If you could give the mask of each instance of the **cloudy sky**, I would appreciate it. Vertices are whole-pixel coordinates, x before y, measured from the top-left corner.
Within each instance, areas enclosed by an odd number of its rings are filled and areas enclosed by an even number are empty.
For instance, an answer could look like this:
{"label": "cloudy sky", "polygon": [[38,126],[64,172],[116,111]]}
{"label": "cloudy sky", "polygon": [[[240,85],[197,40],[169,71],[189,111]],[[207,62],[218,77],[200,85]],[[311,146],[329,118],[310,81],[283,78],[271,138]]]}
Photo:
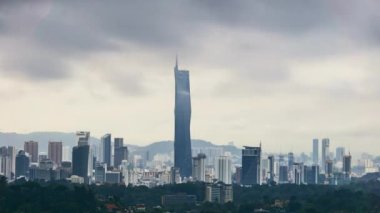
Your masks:
{"label": "cloudy sky", "polygon": [[87,1],[47,0],[0,0],[0,132],[64,131],[89,130],[95,137],[110,132],[115,136],[124,136],[129,144],[147,144],[154,141],[172,139],[174,134],[174,56],[178,54],[180,68],[190,70],[192,101],[192,137],[222,144],[234,141],[236,145],[258,145],[261,139],[265,151],[311,151],[312,138],[330,137],[333,148],[342,145],[351,150],[367,151],[376,154],[380,152],[380,2],[376,0],[319,0],[260,1],[196,0],[191,1],[173,0],[154,1],[98,0]]}

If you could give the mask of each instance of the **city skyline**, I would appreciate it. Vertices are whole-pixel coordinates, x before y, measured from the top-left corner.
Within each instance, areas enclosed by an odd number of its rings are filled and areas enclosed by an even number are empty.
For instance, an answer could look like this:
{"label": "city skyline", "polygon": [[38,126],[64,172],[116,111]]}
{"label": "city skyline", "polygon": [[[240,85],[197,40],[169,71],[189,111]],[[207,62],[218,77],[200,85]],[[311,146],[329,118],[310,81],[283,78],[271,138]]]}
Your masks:
{"label": "city skyline", "polygon": [[[379,150],[380,124],[378,120],[380,103],[378,81],[380,77],[377,71],[379,50],[378,24],[374,21],[380,7],[378,2],[371,0],[327,3],[328,1],[309,2],[300,7],[299,1],[284,3],[240,1],[233,5],[227,2],[220,2],[218,6],[211,2],[181,3],[119,3],[118,7],[99,1],[95,4],[40,0],[35,2],[19,4],[12,1],[1,1],[0,56],[0,132],[16,132],[53,131],[74,132],[79,129],[88,130],[99,139],[107,131],[124,138],[131,144],[146,144],[161,140],[173,140],[173,79],[171,69],[175,53],[179,54],[183,66],[191,70],[192,105],[193,109],[191,133],[193,138],[208,140],[216,144],[226,144],[232,140],[240,147],[244,145],[254,145],[263,140],[266,150],[277,152],[311,150],[310,141],[314,138],[330,138],[334,146],[342,146],[349,150],[362,151]],[[143,17],[134,11],[145,11]],[[269,13],[260,12],[264,7]]]}

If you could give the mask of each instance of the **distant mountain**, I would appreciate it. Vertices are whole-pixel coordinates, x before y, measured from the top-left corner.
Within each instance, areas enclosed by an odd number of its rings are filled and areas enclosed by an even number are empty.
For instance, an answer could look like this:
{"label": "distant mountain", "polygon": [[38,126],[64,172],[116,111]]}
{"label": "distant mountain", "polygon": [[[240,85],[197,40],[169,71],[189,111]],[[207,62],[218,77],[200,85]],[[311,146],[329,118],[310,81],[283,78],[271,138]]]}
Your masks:
{"label": "distant mountain", "polygon": [[[77,139],[75,133],[51,132],[34,132],[32,133],[25,134],[11,133],[0,133],[0,146],[5,146],[10,145],[14,146],[18,149],[23,149],[23,145],[25,141],[33,140],[39,142],[39,152],[47,152],[48,141],[62,141],[64,144],[64,146],[75,146],[77,143]],[[167,154],[171,154],[174,150],[174,146],[173,141],[159,141],[146,146],[142,146],[132,145],[127,144],[130,151],[135,154],[140,154],[144,157],[148,150],[151,157],[158,153]],[[241,149],[231,145],[216,145],[208,141],[202,140],[192,140],[192,147],[200,149],[209,148],[222,148],[226,152],[230,152],[232,155],[239,156],[241,155]],[[101,142],[98,138],[91,137],[89,142],[96,144]]]}
{"label": "distant mountain", "polygon": [[[5,146],[10,145],[14,146],[18,149],[23,149],[23,145],[25,141],[29,141],[31,140],[38,141],[39,143],[39,151],[42,152],[47,152],[48,142],[51,141],[62,141],[64,144],[64,146],[75,146],[77,143],[77,139],[75,133],[52,132],[34,132],[32,133],[25,134],[11,133],[0,133],[0,146]],[[99,143],[100,141],[99,139],[92,137],[90,139],[90,143]]]}

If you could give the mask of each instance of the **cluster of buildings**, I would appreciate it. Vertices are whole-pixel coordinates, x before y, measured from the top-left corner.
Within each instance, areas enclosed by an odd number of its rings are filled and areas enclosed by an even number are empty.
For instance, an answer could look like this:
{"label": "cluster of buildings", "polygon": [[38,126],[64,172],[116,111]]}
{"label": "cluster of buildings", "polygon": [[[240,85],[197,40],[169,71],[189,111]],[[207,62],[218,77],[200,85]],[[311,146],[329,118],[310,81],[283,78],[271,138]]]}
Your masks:
{"label": "cluster of buildings", "polygon": [[[304,154],[296,156],[292,153],[276,155],[263,153],[261,145],[256,147],[245,146],[239,159],[220,148],[192,149],[190,132],[191,110],[189,71],[178,69],[178,61],[174,69],[175,79],[175,122],[174,151],[173,156],[159,153],[152,157],[148,151],[145,156],[131,154],[125,145],[123,138],[112,138],[111,134],[107,134],[102,137],[100,144],[90,143],[90,132],[77,132],[77,145],[70,149],[64,148],[62,142],[48,142],[48,154],[38,153],[38,141],[25,141],[23,150],[16,151],[15,147],[9,146],[0,148],[0,174],[6,176],[10,181],[20,178],[49,181],[54,180],[67,180],[74,183],[87,184],[107,184],[144,185],[150,187],[167,184],[174,184],[192,181],[206,182],[205,200],[211,202],[225,203],[233,201],[233,184],[248,186],[260,184],[342,184],[350,182],[352,172],[352,156],[342,147],[336,148],[335,156],[330,150],[330,139],[321,139],[321,147],[318,139],[313,140],[313,149],[311,157]],[[196,199],[191,195],[174,196],[168,195],[163,198],[165,203],[192,202]],[[376,167],[367,159],[364,164],[375,171]]]}

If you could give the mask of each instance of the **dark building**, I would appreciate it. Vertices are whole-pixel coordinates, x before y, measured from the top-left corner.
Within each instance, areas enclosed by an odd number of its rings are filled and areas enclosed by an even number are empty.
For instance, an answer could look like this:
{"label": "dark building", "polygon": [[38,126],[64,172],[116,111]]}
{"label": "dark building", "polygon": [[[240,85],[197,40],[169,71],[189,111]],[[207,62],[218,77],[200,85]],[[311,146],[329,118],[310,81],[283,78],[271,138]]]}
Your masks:
{"label": "dark building", "polygon": [[319,167],[318,165],[317,165],[310,166],[304,166],[304,179],[306,184],[318,184],[319,171]]}
{"label": "dark building", "polygon": [[279,170],[279,183],[282,184],[287,183],[289,182],[288,171],[288,169],[289,171],[288,166],[280,165]]}
{"label": "dark building", "polygon": [[208,202],[213,202],[223,204],[230,202],[233,202],[233,189],[232,185],[228,184],[224,184],[223,182],[218,182],[216,183],[209,183],[206,185],[205,194],[205,201]]}
{"label": "dark building", "polygon": [[274,172],[274,157],[275,156],[272,155],[268,156],[269,166],[269,183],[272,183],[274,180],[275,175]]}
{"label": "dark building", "polygon": [[101,139],[101,143],[103,160],[102,162],[107,164],[107,166],[111,166],[111,134],[105,134]]}
{"label": "dark building", "polygon": [[242,151],[242,175],[241,184],[244,185],[249,185],[260,184],[260,180],[261,176],[260,174],[261,168],[261,146],[259,147],[251,147],[245,146],[243,150]]}
{"label": "dark building", "polygon": [[174,69],[175,77],[175,126],[174,149],[175,154],[174,159],[174,167],[179,168],[181,177],[190,177],[192,174],[192,165],[191,142],[190,128],[191,116],[191,103],[190,92],[189,71],[185,70],[178,70],[178,63],[176,60],[176,64]]}
{"label": "dark building", "polygon": [[128,160],[128,148],[126,147],[124,147],[123,140],[123,138],[115,138],[114,149],[114,167],[117,168],[121,165],[122,160]]}
{"label": "dark building", "polygon": [[15,173],[16,178],[23,176],[28,177],[29,170],[29,166],[30,162],[29,157],[26,153],[26,152],[21,150],[21,152],[20,150],[16,156]]}
{"label": "dark building", "polygon": [[290,152],[288,154],[288,166],[289,170],[293,170],[294,158],[294,153]]}
{"label": "dark building", "polygon": [[350,154],[349,155],[345,155],[343,158],[343,173],[347,179],[348,178],[351,176],[351,160],[352,158]]}
{"label": "dark building", "polygon": [[80,146],[77,146],[73,147],[72,158],[72,175],[75,175],[84,178],[85,182],[88,182],[88,174],[89,156],[89,152],[90,146],[88,145],[84,145]]}

